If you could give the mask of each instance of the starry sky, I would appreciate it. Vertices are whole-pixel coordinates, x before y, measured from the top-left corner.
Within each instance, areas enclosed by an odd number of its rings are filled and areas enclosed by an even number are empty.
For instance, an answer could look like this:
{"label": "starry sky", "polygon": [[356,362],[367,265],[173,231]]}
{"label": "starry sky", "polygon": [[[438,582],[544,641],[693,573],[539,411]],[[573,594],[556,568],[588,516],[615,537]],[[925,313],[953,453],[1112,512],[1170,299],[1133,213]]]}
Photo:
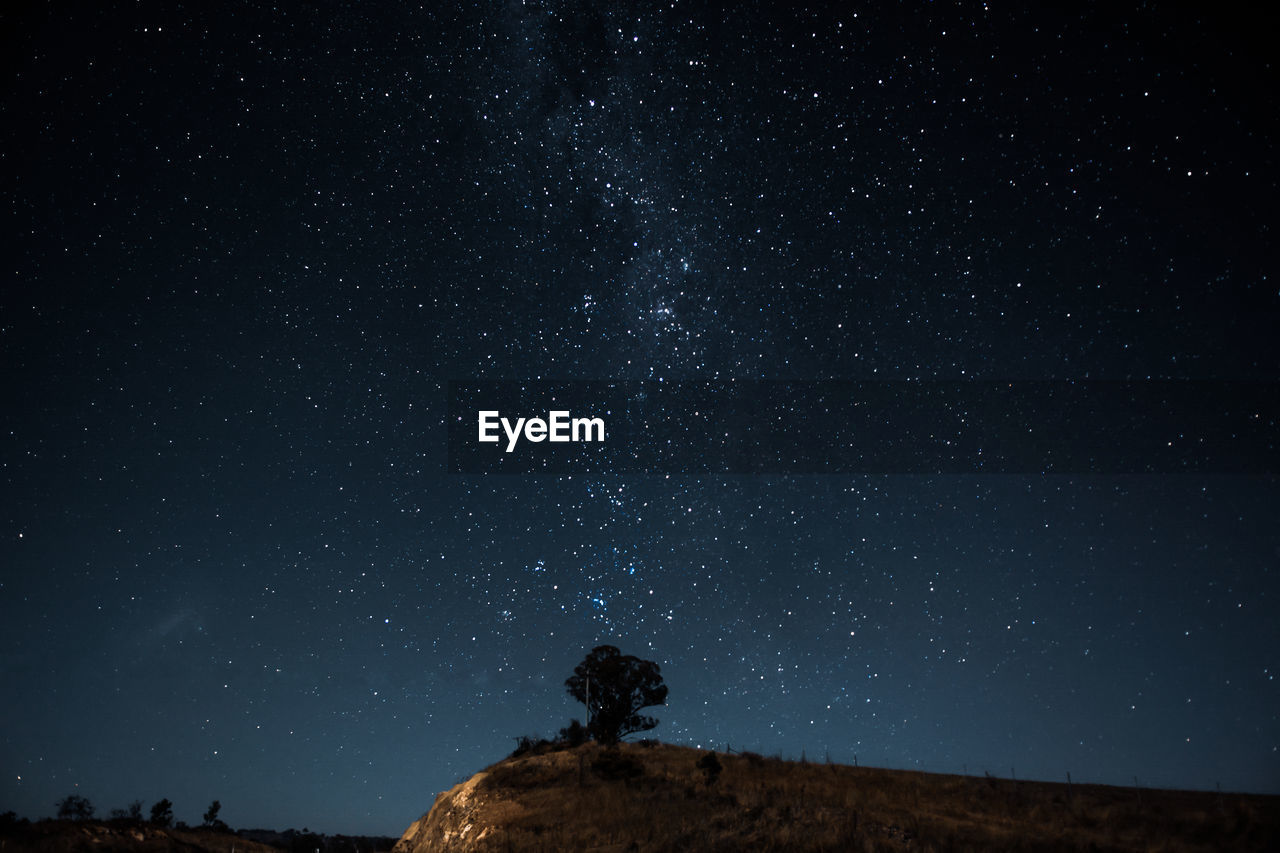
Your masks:
{"label": "starry sky", "polygon": [[453,381],[983,380],[1280,381],[1280,298],[1275,273],[1277,75],[1261,22],[1219,3],[1187,14],[1121,3],[1028,12],[1025,3],[783,4],[730,9],[672,3],[180,4],[143,1],[125,6],[28,4],[1,12],[0,187],[5,286],[0,294],[0,808],[40,818],[73,791],[108,809],[167,796],[190,823],[217,797],[229,824],[399,835],[443,790],[510,751],[518,734],[552,734],[579,713],[562,684],[589,648],[604,641],[661,664],[671,695],[655,734],[666,740],[897,768],[1280,793],[1279,483],[1273,466],[1256,472],[708,475],[683,472],[499,475],[449,473],[446,390]]}

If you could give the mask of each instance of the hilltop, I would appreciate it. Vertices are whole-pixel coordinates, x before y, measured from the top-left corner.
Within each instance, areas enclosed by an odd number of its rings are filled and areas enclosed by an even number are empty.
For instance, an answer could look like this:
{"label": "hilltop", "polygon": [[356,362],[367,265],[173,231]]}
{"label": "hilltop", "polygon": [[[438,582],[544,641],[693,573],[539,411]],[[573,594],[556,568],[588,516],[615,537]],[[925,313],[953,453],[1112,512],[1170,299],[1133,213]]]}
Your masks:
{"label": "hilltop", "polygon": [[994,850],[1201,851],[1259,851],[1280,849],[1280,797],[1029,782],[790,761],[751,754],[715,754],[680,746],[645,742],[606,749],[592,742],[573,749],[548,746],[501,761],[438,796],[431,810],[407,829],[393,853],[482,853],[486,851],[742,851],[990,851]]}

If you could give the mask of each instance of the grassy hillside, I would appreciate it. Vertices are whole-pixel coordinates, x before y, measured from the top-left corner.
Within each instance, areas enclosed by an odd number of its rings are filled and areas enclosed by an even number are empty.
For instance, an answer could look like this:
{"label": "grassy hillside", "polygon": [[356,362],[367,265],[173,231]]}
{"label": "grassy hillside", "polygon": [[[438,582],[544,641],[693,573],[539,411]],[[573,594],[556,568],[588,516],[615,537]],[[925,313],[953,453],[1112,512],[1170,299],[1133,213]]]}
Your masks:
{"label": "grassy hillside", "polygon": [[203,829],[185,829],[161,828],[143,824],[131,825],[120,823],[89,821],[44,820],[31,823],[12,823],[0,828],[0,849],[5,853],[28,851],[32,853],[67,853],[119,851],[130,853],[232,853],[281,853],[276,848],[239,838],[232,834]]}
{"label": "grassy hillside", "polygon": [[625,744],[613,751],[590,744],[574,749],[527,754],[500,762],[439,798],[430,816],[414,824],[398,846],[397,853],[436,853],[440,851],[914,851],[1087,850],[1110,851],[1280,851],[1280,798],[1013,781],[785,761],[753,755],[717,755],[718,775],[705,768],[706,752],[668,745]]}
{"label": "grassy hillside", "polygon": [[320,835],[292,830],[279,831],[260,829],[232,831],[200,827],[186,828],[161,827],[138,821],[114,819],[105,821],[85,820],[19,820],[9,813],[0,816],[0,853],[22,853],[26,851],[45,853],[74,853],[78,851],[136,853],[281,853],[286,850],[302,853],[373,853],[391,850],[395,838],[363,836]]}

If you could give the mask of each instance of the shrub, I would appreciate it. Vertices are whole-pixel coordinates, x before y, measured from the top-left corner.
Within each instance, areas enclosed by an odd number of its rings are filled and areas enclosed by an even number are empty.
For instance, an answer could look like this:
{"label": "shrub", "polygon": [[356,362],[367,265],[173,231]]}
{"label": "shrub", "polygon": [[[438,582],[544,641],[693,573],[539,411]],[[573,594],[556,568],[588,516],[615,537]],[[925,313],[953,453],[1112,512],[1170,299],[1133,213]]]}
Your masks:
{"label": "shrub", "polygon": [[698,760],[695,766],[703,772],[707,787],[716,783],[722,770],[722,766],[717,757],[714,751],[709,751]]}
{"label": "shrub", "polygon": [[513,758],[528,754],[544,754],[551,751],[556,747],[555,743],[539,736],[529,735],[523,735],[515,738],[517,744],[516,749],[508,756]]}
{"label": "shrub", "polygon": [[585,743],[589,738],[589,734],[587,728],[578,720],[574,718],[569,725],[561,729],[559,733],[559,740],[569,747],[578,747]]}
{"label": "shrub", "polygon": [[130,823],[142,823],[142,802],[136,799],[126,807],[122,808],[115,808],[110,811],[110,819],[114,821],[118,821]]}

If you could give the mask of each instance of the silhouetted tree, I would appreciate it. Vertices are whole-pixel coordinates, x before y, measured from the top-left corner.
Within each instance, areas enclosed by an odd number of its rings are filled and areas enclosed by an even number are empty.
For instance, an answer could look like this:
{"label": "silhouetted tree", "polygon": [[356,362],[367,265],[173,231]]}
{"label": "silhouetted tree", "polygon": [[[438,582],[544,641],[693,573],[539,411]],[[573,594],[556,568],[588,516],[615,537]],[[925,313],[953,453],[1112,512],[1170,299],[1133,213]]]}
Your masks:
{"label": "silhouetted tree", "polygon": [[164,827],[170,826],[173,820],[172,804],[167,798],[155,803],[150,810],[150,823]]}
{"label": "silhouetted tree", "polygon": [[224,830],[228,829],[227,824],[219,818],[219,814],[221,807],[220,801],[215,799],[203,816],[203,826],[219,830]]}
{"label": "silhouetted tree", "polygon": [[587,728],[591,736],[602,743],[612,744],[629,734],[654,728],[658,720],[638,713],[643,708],[665,704],[669,689],[664,685],[658,664],[620,653],[617,647],[602,644],[591,651],[565,683],[570,696],[587,705],[589,721]]}
{"label": "silhouetted tree", "polygon": [[110,815],[110,819],[138,823],[142,821],[142,805],[141,801],[135,800],[124,808],[116,808],[111,810]]}
{"label": "silhouetted tree", "polygon": [[71,794],[56,803],[58,809],[57,816],[61,819],[90,820],[94,815],[94,807],[88,798],[79,795]]}
{"label": "silhouetted tree", "polygon": [[326,843],[325,838],[320,835],[312,833],[305,826],[302,831],[291,839],[289,849],[295,853],[314,853],[314,851],[325,849]]}

